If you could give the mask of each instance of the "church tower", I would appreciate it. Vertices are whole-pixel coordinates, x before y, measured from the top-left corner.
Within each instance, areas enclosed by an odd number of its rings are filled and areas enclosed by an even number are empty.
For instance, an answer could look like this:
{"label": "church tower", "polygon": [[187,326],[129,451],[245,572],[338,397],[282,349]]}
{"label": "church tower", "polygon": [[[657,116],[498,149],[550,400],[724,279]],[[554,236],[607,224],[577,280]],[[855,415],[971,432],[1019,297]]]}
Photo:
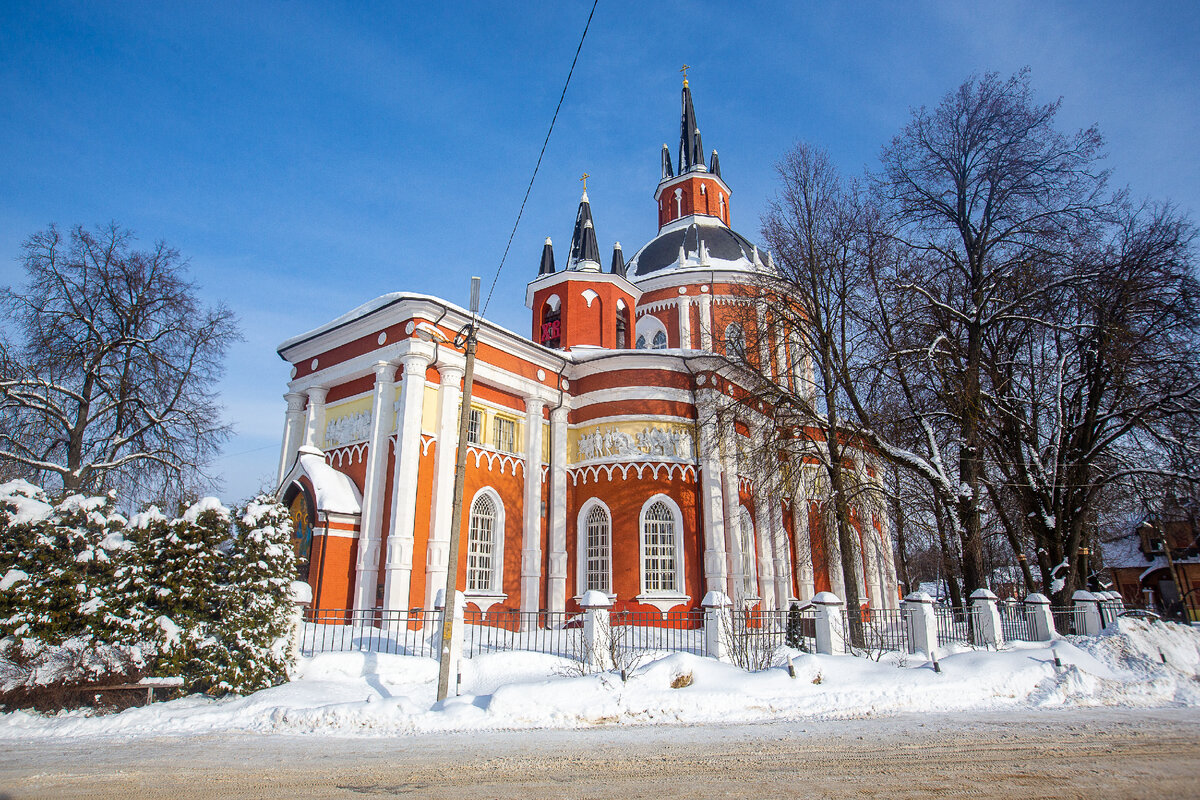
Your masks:
{"label": "church tower", "polygon": [[633,311],[641,293],[625,276],[625,263],[619,242],[615,244],[609,272],[603,271],[590,203],[585,187],[579,204],[565,270],[556,271],[551,238],[545,240],[537,278],[527,286],[526,306],[532,310],[532,340],[553,349],[569,350],[575,347],[594,347],[612,349],[627,349],[633,346]]}
{"label": "church tower", "polygon": [[664,143],[662,151],[662,176],[655,194],[658,209],[659,229],[681,218],[695,214],[713,217],[725,225],[729,226],[729,198],[731,193],[721,176],[717,151],[713,150],[707,167],[701,138],[687,78],[683,80],[680,142],[678,150],[678,175],[674,172],[669,147]]}

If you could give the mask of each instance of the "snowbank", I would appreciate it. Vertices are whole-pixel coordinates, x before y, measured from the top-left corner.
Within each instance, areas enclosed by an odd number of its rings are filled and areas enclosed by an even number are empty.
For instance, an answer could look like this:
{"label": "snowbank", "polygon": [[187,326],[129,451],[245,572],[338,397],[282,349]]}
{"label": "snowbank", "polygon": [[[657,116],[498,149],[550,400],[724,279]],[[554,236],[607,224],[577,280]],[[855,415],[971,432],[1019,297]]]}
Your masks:
{"label": "snowbank", "polygon": [[[298,733],[313,732],[374,736],[452,731],[579,727],[612,724],[691,724],[858,717],[905,712],[955,712],[1067,706],[1139,706],[1200,705],[1200,631],[1182,626],[1121,619],[1120,629],[1098,637],[1061,639],[1049,645],[1015,643],[1004,651],[963,651],[941,657],[941,675],[920,658],[886,654],[879,662],[863,658],[793,653],[796,679],[782,667],[752,674],[713,660],[680,653],[641,665],[624,684],[616,674],[572,675],[572,661],[528,652],[494,653],[464,662],[460,697],[435,704],[437,662],[419,657],[363,653],[325,654],[303,661],[293,682],[245,696],[217,700],[196,696],[97,718],[78,711],[46,717],[22,712],[0,715],[0,739],[76,736],[192,735],[231,731]],[[692,681],[683,688],[670,688],[677,677],[690,674]],[[1064,667],[1054,667],[1055,651]]]}

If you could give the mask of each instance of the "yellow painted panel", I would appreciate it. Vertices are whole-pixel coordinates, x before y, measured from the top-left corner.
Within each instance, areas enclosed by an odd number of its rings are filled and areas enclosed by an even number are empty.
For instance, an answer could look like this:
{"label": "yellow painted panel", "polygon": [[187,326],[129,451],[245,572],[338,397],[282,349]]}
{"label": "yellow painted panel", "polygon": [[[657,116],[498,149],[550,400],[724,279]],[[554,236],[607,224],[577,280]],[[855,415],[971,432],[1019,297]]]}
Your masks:
{"label": "yellow painted panel", "polygon": [[432,386],[426,385],[424,390],[421,428],[423,432],[432,435],[436,434],[438,404],[438,388]]}

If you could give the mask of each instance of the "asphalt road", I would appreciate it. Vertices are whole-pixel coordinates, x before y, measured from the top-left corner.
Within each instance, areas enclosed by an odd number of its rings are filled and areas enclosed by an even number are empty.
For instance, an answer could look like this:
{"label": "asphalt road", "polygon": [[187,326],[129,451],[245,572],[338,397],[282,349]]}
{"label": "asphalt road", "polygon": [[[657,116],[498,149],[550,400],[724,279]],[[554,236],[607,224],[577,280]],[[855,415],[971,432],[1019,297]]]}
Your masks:
{"label": "asphalt road", "polygon": [[235,797],[337,798],[387,796],[430,798],[638,798],[843,797],[1128,798],[1200,797],[1200,709],[1085,709],[974,715],[907,715],[879,718],[698,727],[624,727],[392,738],[260,735],[83,740],[11,744],[0,748],[0,797],[144,798]]}

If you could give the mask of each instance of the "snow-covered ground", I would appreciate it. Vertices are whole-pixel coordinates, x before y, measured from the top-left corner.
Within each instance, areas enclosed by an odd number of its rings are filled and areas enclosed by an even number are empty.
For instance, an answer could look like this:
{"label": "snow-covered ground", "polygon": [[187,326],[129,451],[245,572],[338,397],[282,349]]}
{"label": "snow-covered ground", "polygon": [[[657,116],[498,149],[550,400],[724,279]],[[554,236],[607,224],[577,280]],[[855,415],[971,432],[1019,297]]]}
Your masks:
{"label": "snow-covered ground", "polygon": [[[437,732],[586,727],[613,724],[690,724],[845,718],[913,712],[946,712],[1091,706],[1126,707],[1200,706],[1200,629],[1122,619],[1119,630],[1091,638],[1073,637],[1045,645],[1014,643],[999,652],[966,650],[940,655],[940,675],[921,656],[886,655],[878,662],[865,658],[794,653],[795,679],[782,666],[754,674],[698,655],[676,654],[642,664],[623,683],[617,674],[571,675],[570,660],[520,651],[482,655],[464,662],[460,695],[442,704],[435,703],[437,664],[429,658],[362,653],[326,654],[303,660],[294,681],[247,696],[214,700],[199,695],[101,717],[73,711],[47,716],[18,712],[0,715],[0,739],[32,740],[41,737],[128,737],[245,732],[388,736]],[[691,675],[690,686],[671,688],[684,675]],[[1056,652],[1063,666],[1053,665]]]}

